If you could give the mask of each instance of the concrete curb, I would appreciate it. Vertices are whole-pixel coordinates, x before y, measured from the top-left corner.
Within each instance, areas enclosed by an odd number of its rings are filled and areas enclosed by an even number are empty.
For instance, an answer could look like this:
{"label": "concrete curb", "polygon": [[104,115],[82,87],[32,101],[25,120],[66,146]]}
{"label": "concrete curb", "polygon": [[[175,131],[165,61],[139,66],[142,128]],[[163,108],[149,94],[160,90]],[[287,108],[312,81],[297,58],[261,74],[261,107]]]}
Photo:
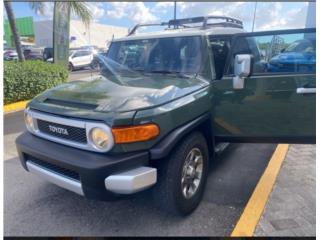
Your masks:
{"label": "concrete curb", "polygon": [[24,110],[27,104],[30,100],[25,100],[27,101],[22,101],[10,104],[4,105],[3,110],[4,108],[4,114],[5,114],[18,111]]}

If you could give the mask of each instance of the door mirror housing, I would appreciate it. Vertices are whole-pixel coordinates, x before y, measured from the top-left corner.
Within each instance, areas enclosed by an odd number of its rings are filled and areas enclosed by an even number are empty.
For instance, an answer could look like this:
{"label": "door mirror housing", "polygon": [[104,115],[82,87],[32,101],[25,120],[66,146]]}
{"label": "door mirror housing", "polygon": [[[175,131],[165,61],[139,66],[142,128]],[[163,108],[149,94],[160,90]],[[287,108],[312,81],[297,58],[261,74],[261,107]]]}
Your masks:
{"label": "door mirror housing", "polygon": [[252,58],[250,54],[240,54],[235,56],[234,68],[233,87],[235,89],[243,89],[244,87],[244,81],[245,77],[248,77],[251,71],[251,58]]}

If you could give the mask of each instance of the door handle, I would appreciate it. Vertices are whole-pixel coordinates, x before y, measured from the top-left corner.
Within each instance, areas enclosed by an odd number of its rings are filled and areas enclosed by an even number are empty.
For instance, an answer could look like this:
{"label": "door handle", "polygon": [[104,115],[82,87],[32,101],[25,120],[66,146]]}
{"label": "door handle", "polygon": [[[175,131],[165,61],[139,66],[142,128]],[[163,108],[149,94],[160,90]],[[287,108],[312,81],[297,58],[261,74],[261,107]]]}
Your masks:
{"label": "door handle", "polygon": [[296,94],[315,94],[316,92],[316,88],[305,88],[301,87],[303,88],[297,88],[296,92],[298,93]]}

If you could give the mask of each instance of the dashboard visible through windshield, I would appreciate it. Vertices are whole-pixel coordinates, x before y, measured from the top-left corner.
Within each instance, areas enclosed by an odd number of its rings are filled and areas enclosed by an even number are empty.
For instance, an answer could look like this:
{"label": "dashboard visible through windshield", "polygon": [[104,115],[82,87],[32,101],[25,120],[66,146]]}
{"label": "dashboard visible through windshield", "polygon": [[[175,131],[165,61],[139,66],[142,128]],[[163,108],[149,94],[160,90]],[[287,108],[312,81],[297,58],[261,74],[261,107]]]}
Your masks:
{"label": "dashboard visible through windshield", "polygon": [[132,40],[113,42],[109,49],[107,58],[131,70],[146,73],[171,73],[196,74],[200,70],[202,58],[201,53],[201,38],[198,36],[193,36],[189,37],[176,37],[138,40]]}

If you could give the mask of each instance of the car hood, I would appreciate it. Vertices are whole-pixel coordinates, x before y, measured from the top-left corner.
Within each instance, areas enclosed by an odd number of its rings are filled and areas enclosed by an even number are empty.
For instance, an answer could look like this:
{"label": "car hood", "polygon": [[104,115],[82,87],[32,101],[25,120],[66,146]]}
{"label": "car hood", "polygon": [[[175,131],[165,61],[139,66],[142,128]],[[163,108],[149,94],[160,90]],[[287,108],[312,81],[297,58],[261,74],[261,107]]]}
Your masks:
{"label": "car hood", "polygon": [[47,104],[62,105],[82,109],[88,109],[103,112],[124,112],[137,110],[154,107],[158,105],[161,105],[186,95],[208,85],[209,82],[200,78],[194,78],[174,77],[166,75],[157,74],[153,76],[144,76],[137,78],[128,79],[121,81],[111,80],[101,76],[92,81],[80,81],[67,83],[54,88],[45,92],[34,99],[35,101]]}

